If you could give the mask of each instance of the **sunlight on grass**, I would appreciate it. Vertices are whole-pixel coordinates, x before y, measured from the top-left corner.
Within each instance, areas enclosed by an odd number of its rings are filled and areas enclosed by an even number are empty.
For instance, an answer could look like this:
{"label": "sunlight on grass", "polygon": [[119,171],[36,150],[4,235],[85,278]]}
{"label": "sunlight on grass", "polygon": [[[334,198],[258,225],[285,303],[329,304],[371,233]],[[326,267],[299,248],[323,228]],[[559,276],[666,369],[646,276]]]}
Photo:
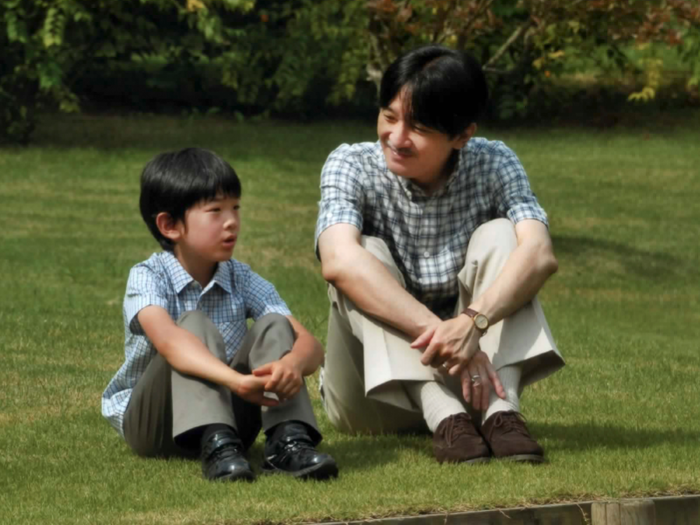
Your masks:
{"label": "sunlight on grass", "polygon": [[[700,492],[700,357],[696,349],[700,334],[700,208],[696,205],[700,191],[698,112],[668,125],[593,130],[576,128],[493,130],[482,135],[507,142],[522,159],[538,197],[548,212],[560,269],[540,296],[567,368],[527,390],[522,403],[530,428],[547,450],[549,463],[539,467],[496,462],[479,466],[442,466],[433,461],[430,436],[345,436],[332,429],[322,412],[315,376],[309,379],[309,390],[325,439],[320,448],[333,454],[341,467],[341,478],[331,483],[302,483],[279,477],[262,477],[254,484],[227,485],[204,482],[197,461],[137,459],[100,416],[100,394],[123,358],[122,298],[129,268],[158,249],[138,215],[138,179],[143,165],[156,153],[193,144],[212,149],[231,162],[243,182],[242,234],[235,256],[275,283],[297,317],[325,342],[328,311],[326,289],[312,248],[320,169],[328,153],[340,143],[375,139],[373,126],[343,122],[308,125],[268,121],[257,124],[234,124],[221,119],[66,117],[47,119],[30,148],[0,150],[3,183],[0,187],[0,291],[0,521],[10,523],[271,523],[339,520],[469,510],[614,497]],[[263,449],[260,440],[251,451],[252,464],[259,469]]]}

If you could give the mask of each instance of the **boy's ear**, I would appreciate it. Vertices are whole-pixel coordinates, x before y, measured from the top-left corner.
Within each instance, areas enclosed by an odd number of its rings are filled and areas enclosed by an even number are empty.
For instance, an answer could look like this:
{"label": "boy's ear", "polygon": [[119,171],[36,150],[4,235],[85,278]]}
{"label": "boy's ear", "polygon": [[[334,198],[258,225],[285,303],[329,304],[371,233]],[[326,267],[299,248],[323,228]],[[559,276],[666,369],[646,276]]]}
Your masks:
{"label": "boy's ear", "polygon": [[179,241],[182,235],[181,221],[175,221],[169,213],[165,212],[161,212],[156,217],[155,222],[161,234],[166,238],[174,242]]}

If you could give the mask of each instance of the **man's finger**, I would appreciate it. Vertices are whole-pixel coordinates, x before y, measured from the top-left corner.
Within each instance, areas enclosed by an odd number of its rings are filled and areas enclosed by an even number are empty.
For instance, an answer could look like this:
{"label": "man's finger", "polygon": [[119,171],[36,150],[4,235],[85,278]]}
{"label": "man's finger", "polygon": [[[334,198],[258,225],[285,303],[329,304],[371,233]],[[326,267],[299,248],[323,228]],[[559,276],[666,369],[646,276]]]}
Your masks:
{"label": "man's finger", "polygon": [[483,366],[478,366],[478,373],[481,379],[481,383],[480,387],[481,393],[481,410],[485,412],[488,408],[489,402],[489,398],[491,383],[488,373],[487,369]]}
{"label": "man's finger", "polygon": [[434,359],[439,349],[437,345],[431,342],[426,349],[423,354],[421,358],[421,363],[425,366],[432,365]]}
{"label": "man's finger", "polygon": [[[479,379],[472,382],[473,390],[473,401],[472,405],[475,409],[479,410],[481,408],[482,400],[482,388],[483,380],[480,376]],[[470,374],[472,376],[479,374]]]}
{"label": "man's finger", "polygon": [[486,367],[489,378],[496,394],[502,399],[506,399],[506,394],[499,377],[492,365],[489,362]]}
{"label": "man's finger", "polygon": [[423,348],[429,344],[435,332],[435,328],[430,328],[425,331],[417,338],[411,343],[411,348]]}
{"label": "man's finger", "polygon": [[468,372],[466,369],[462,371],[462,393],[466,403],[470,403],[471,395],[471,380]]}

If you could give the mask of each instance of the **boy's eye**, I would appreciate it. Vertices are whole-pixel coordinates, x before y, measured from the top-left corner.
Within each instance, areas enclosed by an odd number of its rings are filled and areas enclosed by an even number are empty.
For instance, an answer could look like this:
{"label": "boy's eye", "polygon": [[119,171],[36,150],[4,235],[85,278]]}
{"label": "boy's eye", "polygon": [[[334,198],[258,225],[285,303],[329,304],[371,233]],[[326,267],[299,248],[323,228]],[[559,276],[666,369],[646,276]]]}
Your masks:
{"label": "boy's eye", "polygon": [[238,209],[239,211],[241,206],[239,205],[234,205],[233,209],[237,211]]}
{"label": "boy's eye", "polygon": [[219,212],[222,210],[218,207],[214,207],[216,208],[212,208],[208,211],[213,212]]}

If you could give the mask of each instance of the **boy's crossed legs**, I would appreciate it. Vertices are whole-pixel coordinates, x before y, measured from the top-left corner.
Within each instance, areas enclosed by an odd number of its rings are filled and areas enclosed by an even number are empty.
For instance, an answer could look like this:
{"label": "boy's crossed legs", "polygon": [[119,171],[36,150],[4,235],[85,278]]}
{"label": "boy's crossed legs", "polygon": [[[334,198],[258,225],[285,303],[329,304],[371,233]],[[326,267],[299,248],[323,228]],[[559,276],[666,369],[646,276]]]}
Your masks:
{"label": "boy's crossed legs", "polygon": [[[143,456],[201,456],[204,476],[209,479],[254,479],[254,474],[243,454],[254,442],[261,428],[267,433],[263,471],[287,473],[297,477],[323,479],[337,475],[337,466],[330,455],[317,452],[314,447],[322,440],[305,384],[295,396],[274,407],[262,407],[245,401],[223,386],[176,372],[159,353],[152,360],[136,385],[124,418],[125,440],[136,453]],[[285,317],[277,314],[269,314],[258,320],[250,329],[231,365],[239,373],[246,374],[267,363],[278,360],[291,350],[294,340],[293,328]],[[181,316],[177,324],[195,335],[221,360],[225,360],[225,347],[220,332],[202,311],[190,311]]]}

